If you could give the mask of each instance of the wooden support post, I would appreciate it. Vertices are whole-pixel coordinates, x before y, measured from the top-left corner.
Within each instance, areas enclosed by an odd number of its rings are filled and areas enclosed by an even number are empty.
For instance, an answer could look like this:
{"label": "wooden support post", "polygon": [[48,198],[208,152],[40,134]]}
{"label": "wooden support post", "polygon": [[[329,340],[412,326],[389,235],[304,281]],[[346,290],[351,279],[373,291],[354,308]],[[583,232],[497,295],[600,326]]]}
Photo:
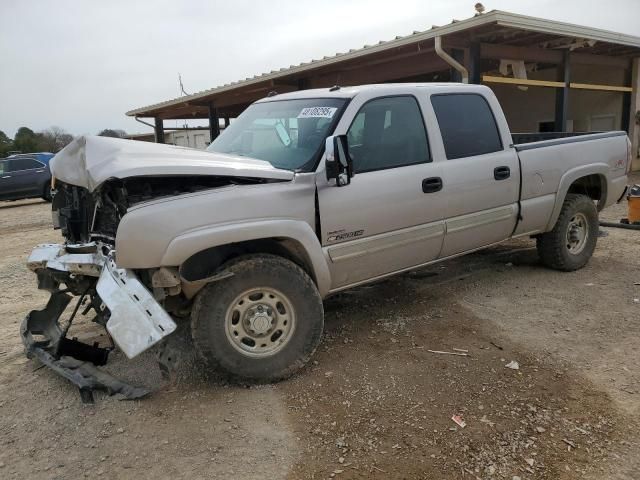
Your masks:
{"label": "wooden support post", "polygon": [[209,125],[210,137],[210,141],[212,142],[219,136],[220,132],[219,117],[217,109],[212,102],[208,106]]}
{"label": "wooden support post", "polygon": [[629,102],[629,128],[628,132],[632,145],[632,169],[636,171],[640,170],[640,159],[639,155],[640,143],[640,117],[640,87],[640,57],[633,58],[632,66],[631,85],[633,90],[630,95]]}
{"label": "wooden support post", "polygon": [[224,118],[224,124],[225,128],[229,127],[230,123],[230,119],[229,115],[225,115]]}
{"label": "wooden support post", "polygon": [[[464,64],[464,50],[460,49],[451,49],[451,56],[457,61],[461,64]],[[460,73],[456,69],[452,68],[450,69],[451,75],[451,82],[462,82],[462,77]]]}
{"label": "wooden support post", "polygon": [[566,132],[567,117],[569,102],[570,65],[570,55],[568,50],[563,53],[563,60],[558,69],[558,80],[564,81],[564,87],[556,89],[555,116],[555,126],[554,128],[556,132]]}
{"label": "wooden support post", "polygon": [[472,84],[481,84],[481,50],[480,43],[476,42],[470,45],[469,52],[469,82]]}
{"label": "wooden support post", "polygon": [[163,119],[158,117],[155,117],[155,125],[154,129],[155,133],[155,142],[158,143],[165,143],[165,137],[164,132]]}

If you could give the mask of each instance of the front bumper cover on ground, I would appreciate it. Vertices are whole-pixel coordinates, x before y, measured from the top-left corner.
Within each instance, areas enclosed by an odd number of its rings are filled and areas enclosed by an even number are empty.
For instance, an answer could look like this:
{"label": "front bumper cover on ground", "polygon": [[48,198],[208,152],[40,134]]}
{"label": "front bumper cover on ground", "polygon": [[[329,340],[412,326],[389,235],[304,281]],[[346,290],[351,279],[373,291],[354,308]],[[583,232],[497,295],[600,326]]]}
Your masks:
{"label": "front bumper cover on ground", "polygon": [[132,358],[157,343],[176,329],[176,324],[142,284],[131,270],[118,269],[111,256],[102,254],[99,247],[94,244],[66,247],[62,245],[48,244],[35,247],[26,265],[38,274],[41,288],[45,288],[53,292],[45,309],[31,311],[21,325],[21,337],[28,356],[35,357],[79,387],[84,401],[92,401],[92,390],[102,390],[112,394],[121,394],[128,399],[140,398],[150,393],[147,389],[130,386],[96,367],[106,364],[110,349],[100,348],[97,344],[89,345],[66,337],[66,330],[60,326],[59,320],[73,297],[65,290],[59,289],[60,275],[95,277],[89,279],[89,284],[94,284],[98,299],[93,301],[101,311],[106,311],[106,329],[128,358]]}

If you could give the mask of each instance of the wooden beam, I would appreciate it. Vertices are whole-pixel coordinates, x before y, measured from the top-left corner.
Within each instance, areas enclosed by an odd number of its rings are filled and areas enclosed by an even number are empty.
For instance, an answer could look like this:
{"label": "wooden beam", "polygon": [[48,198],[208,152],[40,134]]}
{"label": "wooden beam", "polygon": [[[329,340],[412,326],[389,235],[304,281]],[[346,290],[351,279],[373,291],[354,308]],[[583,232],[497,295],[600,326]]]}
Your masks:
{"label": "wooden beam", "polygon": [[562,64],[558,66],[558,80],[561,80],[563,84],[563,88],[559,88],[555,90],[556,97],[555,102],[555,111],[554,128],[556,132],[565,132],[566,130],[567,119],[569,103],[569,85],[571,72],[570,61],[570,52],[566,49],[563,53],[563,60]]}
{"label": "wooden beam", "polygon": [[164,126],[163,121],[160,117],[155,117],[155,126],[154,130],[155,136],[155,142],[158,143],[165,143]]}
{"label": "wooden beam", "polygon": [[502,77],[483,75],[482,77],[482,81],[488,83],[499,83],[519,85],[544,87],[565,88],[565,82],[551,81],[536,80],[526,79],[520,79],[508,77]]}
{"label": "wooden beam", "polygon": [[570,82],[570,88],[590,90],[610,91],[615,92],[631,92],[633,91],[632,87],[616,86],[610,85],[594,84],[590,84]]}
{"label": "wooden beam", "polygon": [[419,75],[442,71],[448,71],[450,67],[447,63],[432,53],[428,52],[417,55],[410,60],[394,61],[393,59],[388,62],[351,70],[336,70],[319,75],[310,78],[310,88],[321,88],[338,84],[342,86],[355,85],[371,83],[380,83],[407,78]]}
{"label": "wooden beam", "polygon": [[482,58],[523,60],[533,62],[537,62],[557,64],[562,64],[563,56],[561,51],[530,47],[521,47],[506,45],[485,43],[481,43],[480,48],[480,54]]}
{"label": "wooden beam", "polygon": [[479,43],[475,42],[470,45],[469,52],[469,82],[473,84],[480,84],[481,80],[481,47]]}
{"label": "wooden beam", "polygon": [[219,115],[216,106],[211,102],[208,107],[209,128],[210,136],[210,141],[215,140],[220,133]]}
{"label": "wooden beam", "polygon": [[578,53],[572,52],[571,57],[571,64],[583,64],[608,67],[629,69],[631,65],[631,62],[629,58],[615,57],[583,53]]}
{"label": "wooden beam", "polygon": [[633,90],[631,94],[629,109],[629,136],[632,146],[631,145],[632,161],[632,170],[640,170],[640,158],[638,158],[638,152],[640,148],[640,120],[637,116],[640,111],[640,56],[633,59],[632,77],[631,82],[633,86]]}

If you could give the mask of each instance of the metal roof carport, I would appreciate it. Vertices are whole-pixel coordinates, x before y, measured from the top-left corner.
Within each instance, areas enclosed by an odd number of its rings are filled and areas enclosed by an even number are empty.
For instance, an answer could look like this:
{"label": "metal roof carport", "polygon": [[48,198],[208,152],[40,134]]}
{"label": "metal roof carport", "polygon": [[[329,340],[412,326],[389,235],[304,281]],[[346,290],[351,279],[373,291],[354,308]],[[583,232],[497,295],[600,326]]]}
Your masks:
{"label": "metal roof carport", "polygon": [[[638,122],[636,113],[640,110],[640,79],[638,74],[640,54],[640,37],[500,11],[491,12],[448,24],[347,52],[255,76],[186,96],[129,111],[127,116],[155,118],[155,141],[164,142],[164,119],[208,119],[212,141],[220,132],[220,119],[236,118],[249,104],[273,91],[280,93],[303,89],[375,83],[415,81],[463,81],[467,75],[470,83],[484,83],[491,86],[514,84],[524,88],[535,87],[555,89],[555,106],[554,131],[566,131],[569,89],[615,92],[623,96],[622,128],[628,131],[634,144],[634,152],[638,151]],[[614,84],[589,82],[572,75],[572,70],[581,65],[602,70],[617,69],[623,71],[623,81]],[[527,71],[526,78],[515,78],[511,71],[506,75],[499,73],[500,61],[534,63],[536,68]],[[540,73],[551,69],[555,78],[550,79]],[[438,42],[445,52],[437,53]]]}

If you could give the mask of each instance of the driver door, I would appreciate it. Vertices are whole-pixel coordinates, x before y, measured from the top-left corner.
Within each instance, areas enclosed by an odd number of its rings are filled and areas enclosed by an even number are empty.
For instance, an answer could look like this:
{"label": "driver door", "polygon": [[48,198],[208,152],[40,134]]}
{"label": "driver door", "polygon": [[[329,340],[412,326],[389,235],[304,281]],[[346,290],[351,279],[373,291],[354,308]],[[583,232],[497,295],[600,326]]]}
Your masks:
{"label": "driver door", "polygon": [[429,144],[420,106],[416,98],[408,94],[379,98],[356,98],[349,106],[344,118],[354,118],[350,125],[339,125],[335,134],[346,133],[355,175],[348,186],[338,187],[334,183],[318,184],[318,197],[320,210],[322,245],[328,260],[332,276],[332,289],[338,289],[428,262],[438,257],[444,239],[444,222],[441,215],[443,198],[439,190],[428,183],[441,177],[440,168],[431,158]]}

